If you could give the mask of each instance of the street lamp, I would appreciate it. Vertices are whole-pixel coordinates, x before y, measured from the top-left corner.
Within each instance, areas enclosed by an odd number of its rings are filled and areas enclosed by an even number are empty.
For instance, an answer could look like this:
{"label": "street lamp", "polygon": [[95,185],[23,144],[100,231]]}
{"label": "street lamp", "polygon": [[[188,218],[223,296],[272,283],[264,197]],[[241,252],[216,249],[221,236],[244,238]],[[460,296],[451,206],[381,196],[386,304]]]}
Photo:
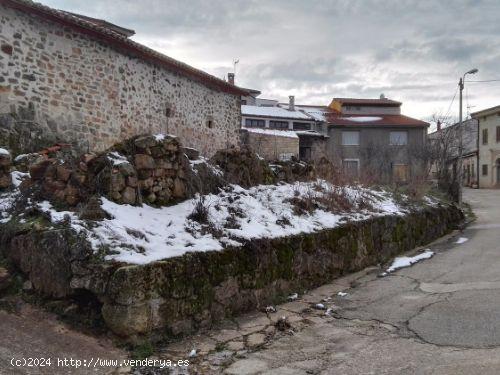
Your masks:
{"label": "street lamp", "polygon": [[459,144],[458,167],[458,203],[460,207],[462,204],[462,199],[463,193],[462,195],[463,163],[462,159],[463,155],[463,144],[462,111],[462,96],[464,87],[465,79],[466,74],[476,74],[479,69],[475,68],[468,71],[460,78],[459,83],[460,94],[459,97]]}

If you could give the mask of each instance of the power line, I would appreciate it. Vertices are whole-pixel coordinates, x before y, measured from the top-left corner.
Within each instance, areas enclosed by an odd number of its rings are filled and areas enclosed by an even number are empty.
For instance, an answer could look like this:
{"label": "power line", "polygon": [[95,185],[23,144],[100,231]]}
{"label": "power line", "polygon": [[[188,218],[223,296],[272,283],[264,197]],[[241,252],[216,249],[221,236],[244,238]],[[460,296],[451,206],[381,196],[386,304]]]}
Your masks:
{"label": "power line", "polygon": [[451,101],[447,111],[445,115],[446,116],[441,117],[441,120],[445,120],[448,116],[450,112],[455,99],[458,92],[458,87],[457,87],[453,97]]}
{"label": "power line", "polygon": [[468,80],[465,82],[470,83],[479,83],[496,82],[500,82],[500,79],[493,79],[489,80]]}

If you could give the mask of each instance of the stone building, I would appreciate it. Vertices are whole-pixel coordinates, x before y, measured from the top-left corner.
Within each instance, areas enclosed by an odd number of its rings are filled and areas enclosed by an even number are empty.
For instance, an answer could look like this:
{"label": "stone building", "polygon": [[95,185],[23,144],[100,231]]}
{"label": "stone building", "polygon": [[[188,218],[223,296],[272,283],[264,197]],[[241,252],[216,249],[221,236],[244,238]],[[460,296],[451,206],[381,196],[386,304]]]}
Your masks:
{"label": "stone building", "polygon": [[472,118],[477,120],[478,124],[478,146],[479,154],[478,158],[479,188],[500,188],[500,106],[497,106],[473,113]]}
{"label": "stone building", "polygon": [[[8,140],[36,134],[42,138],[52,134],[58,141],[70,142],[84,149],[100,151],[123,139],[142,133],[169,133],[179,136],[184,145],[196,148],[206,155],[211,155],[218,149],[238,144],[241,120],[240,97],[249,94],[242,89],[159,53],[129,39],[133,31],[96,19],[50,8],[28,0],[0,0],[0,145],[8,146]],[[30,126],[26,132],[22,132],[22,126]]]}
{"label": "stone building", "polygon": [[320,150],[324,151],[325,139],[323,132],[324,119],[320,119],[319,107],[295,106],[295,97],[291,96],[288,104],[282,104],[277,101],[261,99],[257,98],[253,105],[242,105],[242,128],[245,134],[244,141],[258,154],[268,160],[284,160],[292,157],[303,160],[312,161],[320,158],[326,154]]}

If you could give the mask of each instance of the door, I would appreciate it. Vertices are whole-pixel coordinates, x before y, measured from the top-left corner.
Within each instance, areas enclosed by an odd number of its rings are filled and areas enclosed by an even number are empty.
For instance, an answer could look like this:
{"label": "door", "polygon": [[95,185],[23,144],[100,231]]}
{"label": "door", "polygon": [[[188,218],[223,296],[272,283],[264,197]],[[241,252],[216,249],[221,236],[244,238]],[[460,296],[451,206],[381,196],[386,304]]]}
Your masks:
{"label": "door", "polygon": [[496,171],[497,169],[496,178],[496,184],[499,185],[500,185],[500,157],[498,160],[497,158],[496,165]]}
{"label": "door", "polygon": [[345,175],[350,178],[358,178],[359,172],[359,160],[355,159],[344,159],[343,162],[343,167]]}

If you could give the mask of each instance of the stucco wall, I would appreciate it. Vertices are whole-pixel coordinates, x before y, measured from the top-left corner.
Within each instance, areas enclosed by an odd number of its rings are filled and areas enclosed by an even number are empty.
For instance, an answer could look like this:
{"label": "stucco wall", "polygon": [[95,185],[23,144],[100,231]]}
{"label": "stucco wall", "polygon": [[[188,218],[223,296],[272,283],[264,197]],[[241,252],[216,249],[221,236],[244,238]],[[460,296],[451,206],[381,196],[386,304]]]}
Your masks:
{"label": "stucco wall", "polygon": [[[479,186],[482,188],[500,187],[498,173],[498,166],[497,162],[500,158],[500,144],[496,138],[496,130],[497,126],[500,126],[500,116],[495,114],[479,118],[479,165],[480,163]],[[488,143],[483,145],[483,130],[488,128]],[[483,176],[483,165],[487,165],[488,174]]]}
{"label": "stucco wall", "polygon": [[[0,113],[8,113],[30,103],[34,105],[37,123],[68,141],[99,151],[122,139],[141,133],[151,133],[166,132],[180,136],[184,146],[198,148],[203,154],[211,155],[218,149],[238,143],[240,122],[240,100],[238,96],[219,92],[176,73],[157,67],[140,59],[123,54],[104,43],[68,28],[0,5]],[[208,120],[212,120],[212,129],[208,125]],[[168,107],[170,115],[165,114]]]}
{"label": "stucco wall", "polygon": [[[373,172],[373,168],[380,166],[390,168],[390,163],[411,165],[415,163],[414,156],[423,151],[423,146],[425,142],[426,129],[422,127],[421,128],[395,127],[382,127],[373,128],[357,126],[351,126],[347,127],[331,127],[328,131],[327,152],[333,162],[341,164],[344,159],[359,160],[359,167],[362,172],[364,168],[368,168]],[[405,146],[390,146],[390,131],[408,131],[407,139],[409,143]],[[342,131],[359,131],[359,146],[342,146]],[[378,173],[382,171],[374,171]]]}

